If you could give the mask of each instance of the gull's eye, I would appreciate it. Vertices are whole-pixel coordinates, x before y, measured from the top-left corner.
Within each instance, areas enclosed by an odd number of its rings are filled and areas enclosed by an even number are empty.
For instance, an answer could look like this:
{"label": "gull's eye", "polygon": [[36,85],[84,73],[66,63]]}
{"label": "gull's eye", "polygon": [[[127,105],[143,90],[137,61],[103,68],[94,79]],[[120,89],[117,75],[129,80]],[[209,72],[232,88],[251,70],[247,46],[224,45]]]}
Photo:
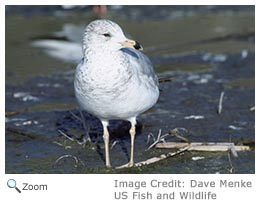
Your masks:
{"label": "gull's eye", "polygon": [[103,36],[107,37],[111,37],[112,36],[108,33],[104,33]]}

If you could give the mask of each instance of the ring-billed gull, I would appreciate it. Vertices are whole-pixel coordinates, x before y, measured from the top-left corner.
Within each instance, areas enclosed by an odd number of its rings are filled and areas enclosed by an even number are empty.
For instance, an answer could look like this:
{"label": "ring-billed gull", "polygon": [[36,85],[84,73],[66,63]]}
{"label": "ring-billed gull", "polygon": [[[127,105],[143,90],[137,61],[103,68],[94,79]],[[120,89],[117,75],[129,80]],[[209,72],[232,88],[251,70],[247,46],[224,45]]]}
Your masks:
{"label": "ring-billed gull", "polygon": [[132,167],[134,164],[134,139],[136,131],[135,127],[136,123],[136,117],[140,114],[151,108],[157,101],[159,96],[158,79],[154,71],[150,59],[138,50],[142,49],[141,45],[137,42],[126,38],[122,30],[119,25],[109,20],[94,20],[85,29],[83,40],[83,59],[76,69],[74,82],[75,94],[78,102],[81,108],[91,114],[99,118],[103,126],[103,137],[105,145],[105,155],[106,167],[111,167],[109,155],[109,135],[108,128],[109,120],[119,119],[128,121],[132,124],[129,131],[131,138],[130,160],[127,166]]}

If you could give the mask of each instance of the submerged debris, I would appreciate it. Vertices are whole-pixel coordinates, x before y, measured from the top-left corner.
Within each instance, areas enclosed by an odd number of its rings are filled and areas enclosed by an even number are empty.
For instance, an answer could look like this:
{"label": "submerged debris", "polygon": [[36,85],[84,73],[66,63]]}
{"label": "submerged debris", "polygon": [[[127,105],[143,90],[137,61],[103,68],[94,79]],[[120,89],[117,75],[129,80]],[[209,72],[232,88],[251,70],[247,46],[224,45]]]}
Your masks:
{"label": "submerged debris", "polygon": [[220,95],[219,103],[218,108],[218,114],[221,114],[222,113],[223,101],[224,95],[224,91],[222,91]]}
{"label": "submerged debris", "polygon": [[230,125],[227,127],[233,130],[241,130],[243,128],[232,125]]}
{"label": "submerged debris", "polygon": [[56,165],[60,162],[62,161],[60,160],[71,158],[69,159],[73,159],[75,162],[74,168],[75,167],[79,167],[80,163],[82,166],[86,166],[85,165],[81,159],[80,159],[75,156],[68,154],[60,156],[57,160],[56,158],[55,165]]}

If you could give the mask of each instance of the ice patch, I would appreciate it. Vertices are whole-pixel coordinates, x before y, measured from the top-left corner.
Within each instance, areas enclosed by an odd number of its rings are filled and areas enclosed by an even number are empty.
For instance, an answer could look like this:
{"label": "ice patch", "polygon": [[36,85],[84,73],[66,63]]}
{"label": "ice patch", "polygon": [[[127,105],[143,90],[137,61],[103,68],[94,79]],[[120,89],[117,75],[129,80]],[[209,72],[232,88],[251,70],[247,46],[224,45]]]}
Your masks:
{"label": "ice patch", "polygon": [[192,160],[195,161],[205,159],[205,157],[192,157]]}
{"label": "ice patch", "polygon": [[20,99],[25,102],[30,101],[37,101],[40,99],[37,97],[33,96],[28,93],[24,92],[16,92],[18,93],[14,93],[13,96],[15,98]]}
{"label": "ice patch", "polygon": [[212,78],[213,80],[213,75],[209,74],[205,74],[201,75],[194,74],[189,76],[188,75],[187,80],[192,81],[197,84],[204,84],[208,83]]}
{"label": "ice patch", "polygon": [[197,120],[200,119],[204,119],[205,117],[201,115],[192,115],[184,117],[184,119],[193,119]]}
{"label": "ice patch", "polygon": [[227,127],[233,130],[241,130],[243,128],[232,125],[230,125]]}
{"label": "ice patch", "polygon": [[28,120],[23,122],[17,123],[15,123],[15,126],[25,126],[35,124],[33,125],[38,125],[39,123],[39,122],[35,120],[31,121],[32,120]]}
{"label": "ice patch", "polygon": [[58,83],[53,84],[47,83],[39,83],[38,82],[37,87],[49,87],[58,88],[62,87],[62,85]]}
{"label": "ice patch", "polygon": [[25,121],[27,119],[21,118],[10,118],[6,117],[5,120],[6,123],[13,122],[21,121]]}
{"label": "ice patch", "polygon": [[224,54],[217,54],[207,53],[202,56],[202,60],[206,61],[217,62],[223,62],[227,60],[227,56]]}
{"label": "ice patch", "polygon": [[245,49],[241,51],[241,58],[244,59],[248,56],[248,50],[245,50]]}

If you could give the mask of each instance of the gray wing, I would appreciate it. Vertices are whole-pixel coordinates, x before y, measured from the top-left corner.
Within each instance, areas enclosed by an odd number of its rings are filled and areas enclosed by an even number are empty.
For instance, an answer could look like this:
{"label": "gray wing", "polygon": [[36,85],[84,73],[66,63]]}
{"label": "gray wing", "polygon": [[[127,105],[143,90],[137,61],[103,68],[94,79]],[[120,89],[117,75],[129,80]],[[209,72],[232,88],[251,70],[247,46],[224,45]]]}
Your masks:
{"label": "gray wing", "polygon": [[124,53],[126,59],[127,59],[130,61],[135,61],[138,65],[138,67],[137,68],[140,73],[145,75],[148,77],[153,79],[154,85],[158,86],[158,78],[154,71],[153,66],[150,60],[146,55],[139,51],[134,49],[128,48],[124,48],[120,50]]}

